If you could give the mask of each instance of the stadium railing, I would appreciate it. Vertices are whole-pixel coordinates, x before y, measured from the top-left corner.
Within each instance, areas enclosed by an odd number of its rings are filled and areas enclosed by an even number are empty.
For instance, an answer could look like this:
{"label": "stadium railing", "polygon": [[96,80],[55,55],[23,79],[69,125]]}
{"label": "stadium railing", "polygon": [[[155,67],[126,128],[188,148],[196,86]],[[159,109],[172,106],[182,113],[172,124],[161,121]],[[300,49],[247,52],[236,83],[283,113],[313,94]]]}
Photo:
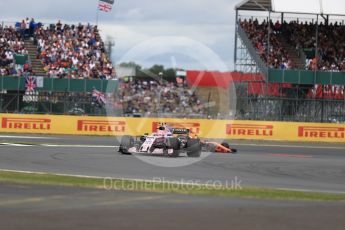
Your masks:
{"label": "stadium railing", "polygon": [[253,46],[252,43],[248,37],[246,33],[240,25],[238,21],[237,24],[237,32],[240,38],[246,47],[254,61],[255,61],[261,72],[265,74],[267,73],[267,66],[262,60]]}
{"label": "stadium railing", "polygon": [[268,74],[268,82],[273,83],[287,83],[307,85],[313,85],[317,84],[326,85],[345,85],[345,72],[327,72],[319,71],[297,70],[287,70],[269,69]]}
{"label": "stadium railing", "polygon": [[[37,91],[62,92],[92,92],[93,89],[97,89],[98,91],[105,92],[115,92],[118,87],[118,80],[101,80],[97,79],[93,80],[85,79],[67,79],[69,78],[64,79],[52,78],[41,77],[43,81],[42,87],[35,87]],[[15,91],[25,91],[25,78],[23,77],[3,76],[5,77],[0,77],[0,90]]]}

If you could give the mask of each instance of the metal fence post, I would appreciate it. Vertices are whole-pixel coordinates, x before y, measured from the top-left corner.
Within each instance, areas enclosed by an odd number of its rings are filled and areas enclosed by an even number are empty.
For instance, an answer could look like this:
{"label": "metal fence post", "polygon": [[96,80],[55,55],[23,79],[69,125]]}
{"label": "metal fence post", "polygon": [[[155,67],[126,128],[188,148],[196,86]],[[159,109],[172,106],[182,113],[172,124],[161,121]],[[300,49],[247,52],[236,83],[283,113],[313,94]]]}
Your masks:
{"label": "metal fence post", "polygon": [[1,77],[1,89],[0,104],[0,112],[3,112],[3,96],[4,92],[3,83],[3,77]]}
{"label": "metal fence post", "polygon": [[16,109],[18,114],[20,112],[20,108],[19,110],[20,105],[19,98],[20,100],[19,92],[20,88],[19,90],[20,86],[20,77],[17,77],[17,104]]}

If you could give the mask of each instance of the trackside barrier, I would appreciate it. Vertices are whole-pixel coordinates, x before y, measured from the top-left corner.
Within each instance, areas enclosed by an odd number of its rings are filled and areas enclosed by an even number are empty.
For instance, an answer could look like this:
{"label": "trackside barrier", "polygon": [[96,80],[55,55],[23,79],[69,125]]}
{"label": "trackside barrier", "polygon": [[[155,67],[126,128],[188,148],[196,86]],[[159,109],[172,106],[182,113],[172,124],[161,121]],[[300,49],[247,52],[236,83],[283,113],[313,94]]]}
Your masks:
{"label": "trackside barrier", "polygon": [[243,121],[237,120],[233,121],[221,120],[185,119],[138,118],[91,117],[83,116],[65,116],[6,114],[0,114],[0,133],[22,133],[45,134],[87,135],[111,136],[136,135],[136,136],[155,131],[160,123],[163,122],[176,128],[189,128],[193,134],[203,138],[234,139],[265,140],[300,141],[337,142],[345,142],[345,124],[296,123],[284,122],[256,121]]}

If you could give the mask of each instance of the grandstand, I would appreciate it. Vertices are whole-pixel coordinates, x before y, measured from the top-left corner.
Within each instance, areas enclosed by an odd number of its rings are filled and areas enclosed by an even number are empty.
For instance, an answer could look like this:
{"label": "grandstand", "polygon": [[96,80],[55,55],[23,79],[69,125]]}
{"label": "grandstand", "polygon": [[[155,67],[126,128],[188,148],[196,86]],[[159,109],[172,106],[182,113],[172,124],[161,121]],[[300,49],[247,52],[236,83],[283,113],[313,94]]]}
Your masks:
{"label": "grandstand", "polygon": [[115,93],[117,82],[113,80],[116,78],[116,73],[111,61],[106,52],[105,46],[99,34],[98,28],[89,24],[68,25],[60,22],[49,24],[43,24],[32,19],[26,18],[20,22],[1,24],[0,29],[0,73],[1,77],[0,84],[1,93],[0,108],[1,112],[34,113],[65,114],[74,114],[76,110],[78,114],[105,114],[105,108],[101,108],[93,103],[92,92],[98,90],[110,96]]}
{"label": "grandstand", "polygon": [[236,28],[234,61],[235,67],[238,71],[259,73],[263,76],[263,81],[249,82],[236,84],[239,93],[237,97],[241,103],[241,112],[237,116],[245,119],[303,121],[312,122],[345,122],[345,42],[344,38],[345,32],[344,18],[345,14],[345,4],[336,4],[332,1],[281,1],[261,0],[255,1],[249,0],[240,2],[236,7]]}

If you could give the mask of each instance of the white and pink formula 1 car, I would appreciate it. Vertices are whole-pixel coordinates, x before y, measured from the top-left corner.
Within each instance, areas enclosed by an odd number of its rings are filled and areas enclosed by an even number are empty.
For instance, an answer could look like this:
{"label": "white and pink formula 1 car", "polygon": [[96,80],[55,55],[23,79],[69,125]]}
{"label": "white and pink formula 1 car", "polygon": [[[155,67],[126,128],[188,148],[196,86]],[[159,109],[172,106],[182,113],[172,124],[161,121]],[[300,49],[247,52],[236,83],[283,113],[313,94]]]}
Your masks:
{"label": "white and pink formula 1 car", "polygon": [[171,157],[178,157],[180,153],[185,152],[188,157],[200,157],[201,153],[202,145],[200,138],[193,138],[189,136],[189,129],[177,129],[171,128],[165,125],[161,125],[156,132],[150,135],[146,134],[138,138],[130,136],[123,136],[119,148],[119,152],[123,154],[137,154],[137,153],[157,155],[163,155]]}

